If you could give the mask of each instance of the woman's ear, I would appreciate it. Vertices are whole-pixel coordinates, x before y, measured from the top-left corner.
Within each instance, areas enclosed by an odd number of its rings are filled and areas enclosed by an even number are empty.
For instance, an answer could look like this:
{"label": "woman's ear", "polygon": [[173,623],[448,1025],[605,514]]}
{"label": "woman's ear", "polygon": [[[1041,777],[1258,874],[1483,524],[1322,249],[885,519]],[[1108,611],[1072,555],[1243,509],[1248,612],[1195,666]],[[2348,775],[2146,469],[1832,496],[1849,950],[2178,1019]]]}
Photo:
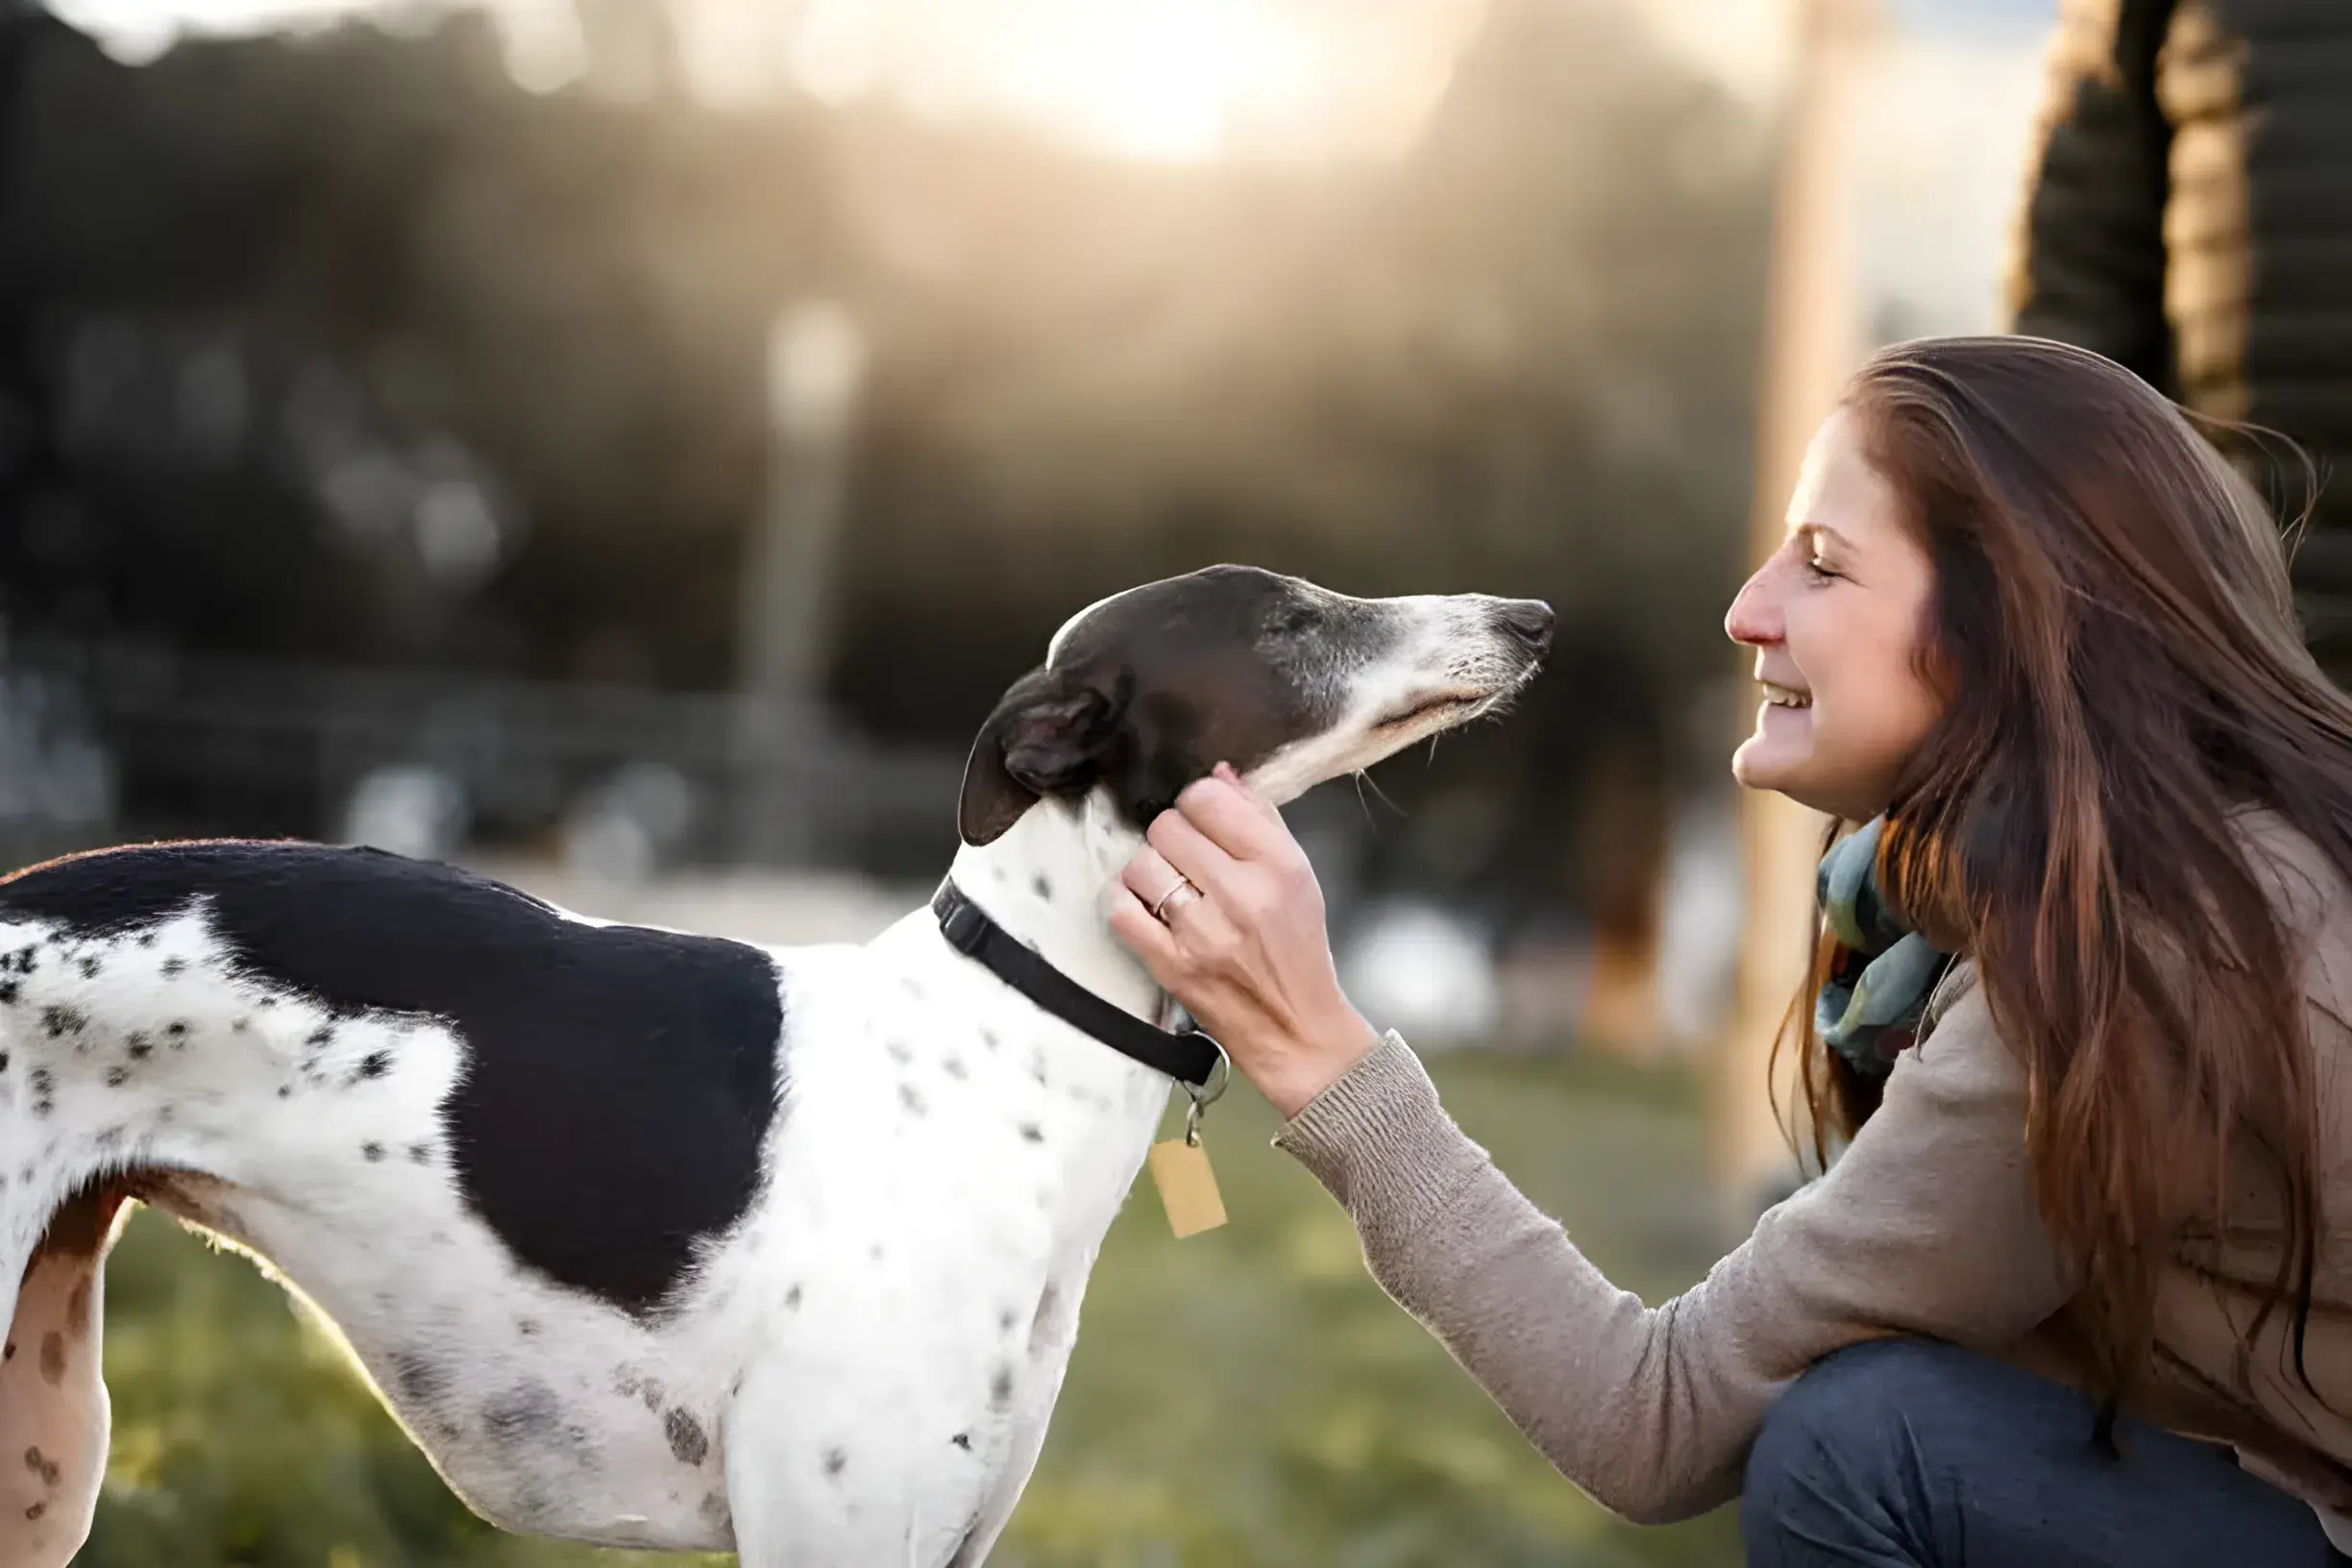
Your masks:
{"label": "woman's ear", "polygon": [[1041,668],[1025,674],[1009,689],[982,727],[968,759],[958,808],[959,834],[964,844],[978,846],[994,841],[1041,796],[1082,795],[1099,776],[1102,760],[1116,739],[1133,692],[1133,674],[1123,671],[1106,684]]}

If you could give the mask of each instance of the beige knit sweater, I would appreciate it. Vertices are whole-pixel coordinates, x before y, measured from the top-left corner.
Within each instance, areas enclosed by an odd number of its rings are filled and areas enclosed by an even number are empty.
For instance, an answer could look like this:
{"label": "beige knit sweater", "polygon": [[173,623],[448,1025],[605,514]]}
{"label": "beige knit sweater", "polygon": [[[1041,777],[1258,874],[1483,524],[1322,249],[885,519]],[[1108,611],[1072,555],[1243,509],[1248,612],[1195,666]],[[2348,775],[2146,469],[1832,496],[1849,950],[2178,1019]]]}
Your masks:
{"label": "beige knit sweater", "polygon": [[[1902,1334],[1942,1338],[2075,1382],[2065,1331],[2072,1285],[2036,1211],[2023,1149],[2024,1080],[1964,965],[1932,998],[1922,1041],[1895,1066],[1881,1107],[1825,1175],[1763,1216],[1752,1236],[1688,1292],[1655,1309],[1613,1286],[1448,1116],[1413,1053],[1393,1034],[1285,1126],[1275,1141],[1305,1164],[1350,1213],[1379,1284],[1439,1339],[1566,1477],[1610,1509],[1640,1522],[1682,1518],[1736,1496],[1747,1453],[1774,1398],[1816,1359],[1851,1342]],[[2174,1431],[2236,1445],[2246,1467],[2312,1502],[2341,1546],[2352,1534],[2352,897],[2307,843],[2268,818],[2248,819],[2247,842],[2305,954],[2309,1015],[2322,1101],[2323,1232],[2306,1361],[2324,1404],[2302,1389],[2286,1359],[2282,1311],[2250,1356],[2239,1347],[2254,1306],[2231,1281],[2269,1281],[2276,1242],[2259,1227],[2179,1242],[2160,1288],[2153,1388],[2126,1409]]]}

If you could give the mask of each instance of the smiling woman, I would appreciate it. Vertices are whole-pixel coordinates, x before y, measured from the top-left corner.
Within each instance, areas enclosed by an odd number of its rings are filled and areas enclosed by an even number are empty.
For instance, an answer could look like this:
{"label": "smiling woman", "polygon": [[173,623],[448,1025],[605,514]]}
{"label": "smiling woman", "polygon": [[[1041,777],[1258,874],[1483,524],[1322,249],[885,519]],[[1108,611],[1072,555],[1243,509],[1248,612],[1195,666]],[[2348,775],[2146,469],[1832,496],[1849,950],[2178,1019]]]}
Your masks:
{"label": "smiling woman", "polygon": [[2328,684],[2296,635],[2277,528],[2250,488],[2159,393],[2097,355],[2024,338],[1934,339],[1885,350],[1860,372],[1809,452],[1781,545],[1737,596],[1726,629],[1753,651],[1766,698],[1737,776],[1846,819],[1823,869],[1820,970],[1793,1012],[1812,1122],[1849,1139],[1825,1175],[1777,1207],[1689,1293],[1654,1311],[1616,1286],[1461,1134],[1405,1041],[1373,1031],[1339,993],[1305,857],[1223,777],[1186,790],[1126,873],[1139,896],[1187,877],[1204,895],[1120,932],[1287,1121],[1279,1139],[1348,1210],[1373,1272],[1579,1486],[1635,1520],[1673,1520],[1739,1495],[1751,1564],[2341,1564],[2352,1538],[2352,1189],[2340,1153],[2352,1115],[2352,701]]}
{"label": "smiling woman", "polygon": [[1755,676],[1764,693],[1755,731],[1733,756],[1734,775],[1748,788],[1774,790],[1837,818],[1866,821],[1893,795],[1897,774],[1938,718],[1947,698],[1931,682],[1927,659],[1934,576],[1925,547],[1905,521],[1897,493],[1867,458],[1856,421],[1841,412],[1825,421],[1808,453],[1788,511],[1789,530],[1782,545],[1739,593],[1726,620],[1732,640],[1757,649]]}

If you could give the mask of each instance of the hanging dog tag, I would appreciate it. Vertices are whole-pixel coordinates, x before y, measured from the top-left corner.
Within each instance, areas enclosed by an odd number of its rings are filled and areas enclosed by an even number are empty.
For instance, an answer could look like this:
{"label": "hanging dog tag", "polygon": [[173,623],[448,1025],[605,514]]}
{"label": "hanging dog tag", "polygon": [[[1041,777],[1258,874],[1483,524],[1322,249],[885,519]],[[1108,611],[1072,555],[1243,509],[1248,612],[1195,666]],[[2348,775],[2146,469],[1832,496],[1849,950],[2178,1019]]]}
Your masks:
{"label": "hanging dog tag", "polygon": [[1152,1146],[1147,1160],[1175,1236],[1180,1239],[1225,1224],[1227,1217],[1210,1163],[1199,1137],[1200,1105],[1197,1101],[1188,1109],[1186,1136],[1181,1139],[1165,1139]]}

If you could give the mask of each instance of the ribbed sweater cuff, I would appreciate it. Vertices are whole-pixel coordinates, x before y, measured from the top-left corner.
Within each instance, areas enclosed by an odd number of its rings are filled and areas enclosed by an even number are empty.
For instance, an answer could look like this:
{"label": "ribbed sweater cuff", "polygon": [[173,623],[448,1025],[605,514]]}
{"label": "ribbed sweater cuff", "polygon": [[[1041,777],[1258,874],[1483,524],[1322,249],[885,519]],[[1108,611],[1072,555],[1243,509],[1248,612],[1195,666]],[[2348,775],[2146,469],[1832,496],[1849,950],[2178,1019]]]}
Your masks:
{"label": "ribbed sweater cuff", "polygon": [[1460,1131],[1444,1111],[1435,1089],[1413,1051],[1391,1030],[1374,1048],[1285,1124],[1273,1142],[1295,1158],[1350,1212],[1370,1251],[1408,1237],[1490,1162],[1486,1152]]}

